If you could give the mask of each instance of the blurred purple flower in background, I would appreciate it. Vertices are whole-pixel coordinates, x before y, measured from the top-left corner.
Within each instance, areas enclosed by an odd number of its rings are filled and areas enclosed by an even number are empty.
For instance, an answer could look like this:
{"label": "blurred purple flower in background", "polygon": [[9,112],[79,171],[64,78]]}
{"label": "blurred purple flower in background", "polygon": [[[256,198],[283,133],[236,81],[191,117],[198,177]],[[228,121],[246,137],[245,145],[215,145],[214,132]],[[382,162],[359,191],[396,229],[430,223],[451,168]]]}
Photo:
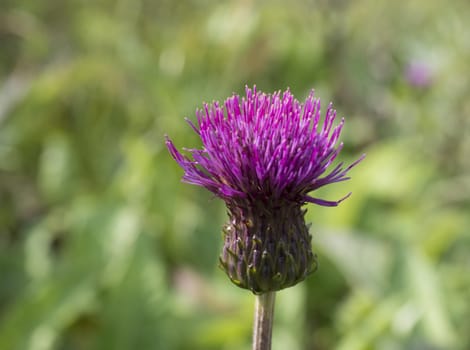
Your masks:
{"label": "blurred purple flower in background", "polygon": [[328,184],[348,180],[347,172],[362,160],[363,156],[345,168],[342,162],[328,172],[326,171],[341,151],[343,144],[338,142],[344,119],[333,128],[336,113],[331,104],[327,108],[325,120],[320,127],[320,100],[315,98],[313,90],[303,104],[296,100],[288,89],[283,94],[276,92],[271,95],[260,92],[246,88],[246,98],[234,95],[226,100],[222,107],[217,101],[197,111],[198,126],[188,121],[192,128],[201,137],[203,149],[185,149],[192,154],[192,159],[180,153],[167,137],[166,144],[172,156],[184,170],[183,181],[204,187],[225,201],[231,219],[224,229],[225,243],[220,259],[221,266],[236,285],[252,290],[256,294],[279,290],[294,285],[302,280],[316,268],[316,260],[311,248],[311,237],[304,219],[305,210],[300,209],[305,203],[313,203],[324,206],[336,206],[350,194],[335,202],[313,197],[309,193]]}
{"label": "blurred purple flower in background", "polygon": [[433,78],[433,72],[429,64],[423,61],[414,60],[408,63],[405,73],[405,77],[408,83],[412,86],[420,88],[424,88],[430,86],[432,82]]}

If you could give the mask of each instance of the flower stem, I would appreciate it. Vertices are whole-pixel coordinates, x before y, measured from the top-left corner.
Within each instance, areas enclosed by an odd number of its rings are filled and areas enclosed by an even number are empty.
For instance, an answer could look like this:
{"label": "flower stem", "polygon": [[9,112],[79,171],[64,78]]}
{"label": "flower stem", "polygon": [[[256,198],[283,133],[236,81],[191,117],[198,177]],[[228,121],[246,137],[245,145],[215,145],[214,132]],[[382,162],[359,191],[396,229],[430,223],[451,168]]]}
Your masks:
{"label": "flower stem", "polygon": [[272,329],[274,314],[275,296],[275,292],[269,292],[256,296],[255,307],[254,321],[253,334],[253,350],[270,350],[271,348]]}

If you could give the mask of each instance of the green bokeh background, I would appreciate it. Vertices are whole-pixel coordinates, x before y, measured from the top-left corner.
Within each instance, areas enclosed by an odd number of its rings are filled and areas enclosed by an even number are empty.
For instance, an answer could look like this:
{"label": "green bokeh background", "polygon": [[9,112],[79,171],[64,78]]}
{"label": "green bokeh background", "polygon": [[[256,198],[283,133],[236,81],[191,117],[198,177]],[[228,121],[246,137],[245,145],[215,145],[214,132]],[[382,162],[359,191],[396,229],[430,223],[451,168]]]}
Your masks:
{"label": "green bokeh background", "polygon": [[[337,208],[308,207],[314,248],[319,255],[320,269],[305,282],[278,293],[272,350],[290,349],[321,350],[470,349],[470,25],[470,4],[467,0],[353,1],[162,1],[140,0],[64,1],[2,0],[0,6],[0,350],[98,349],[250,349],[253,295],[232,285],[217,265],[222,225],[226,219],[224,204],[200,188],[180,183],[182,171],[164,149],[164,135],[169,133],[178,147],[200,147],[200,142],[182,118],[191,118],[204,101],[220,100],[253,84],[267,92],[288,88],[301,100],[314,88],[324,104],[333,100],[340,116],[345,116],[343,161],[351,162],[365,151],[367,159],[351,172],[351,181],[326,187],[317,194],[332,201],[353,190],[353,196]],[[421,83],[411,76],[417,72],[424,79]]]}

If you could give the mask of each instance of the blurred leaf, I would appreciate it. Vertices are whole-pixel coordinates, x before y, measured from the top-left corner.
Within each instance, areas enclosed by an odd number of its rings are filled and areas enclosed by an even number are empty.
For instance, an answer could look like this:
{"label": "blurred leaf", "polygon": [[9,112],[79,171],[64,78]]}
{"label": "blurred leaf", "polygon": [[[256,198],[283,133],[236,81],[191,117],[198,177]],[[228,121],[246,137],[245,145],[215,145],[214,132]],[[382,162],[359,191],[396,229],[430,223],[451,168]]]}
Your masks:
{"label": "blurred leaf", "polygon": [[454,329],[444,302],[445,300],[442,296],[442,291],[439,280],[434,271],[435,268],[429,260],[417,249],[409,249],[406,255],[407,261],[406,263],[408,275],[408,282],[414,295],[415,301],[422,313],[424,327],[428,337],[439,346],[447,347],[453,348],[455,345],[456,338]]}
{"label": "blurred leaf", "polygon": [[389,281],[387,278],[391,267],[391,250],[384,242],[364,236],[350,233],[328,232],[324,232],[316,237],[315,242],[342,273],[351,285],[360,289],[366,289],[373,293],[377,293],[387,288]]}

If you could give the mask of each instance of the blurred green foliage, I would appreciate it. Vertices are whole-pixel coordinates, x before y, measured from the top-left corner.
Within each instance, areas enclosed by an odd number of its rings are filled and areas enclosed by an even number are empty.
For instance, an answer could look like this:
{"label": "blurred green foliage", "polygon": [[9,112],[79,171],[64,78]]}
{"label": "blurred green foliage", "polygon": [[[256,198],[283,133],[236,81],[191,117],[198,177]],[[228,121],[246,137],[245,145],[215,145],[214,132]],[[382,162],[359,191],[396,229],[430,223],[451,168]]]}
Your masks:
{"label": "blurred green foliage", "polygon": [[310,206],[308,215],[321,268],[303,284],[278,293],[273,349],[391,350],[396,349],[470,349],[470,341],[470,99],[470,4],[464,0],[443,3],[435,0],[386,1],[358,0],[270,2],[240,1],[160,1],[140,0],[64,1],[1,0],[0,13],[0,349],[246,349],[250,347],[253,295],[234,287],[217,267],[221,226],[226,219],[223,204],[202,189],[179,183],[182,173],[164,148],[164,133],[170,134],[178,146],[199,147],[198,141],[182,117],[194,118],[194,111],[203,102],[226,97],[252,83],[267,92],[288,87],[302,100],[313,87],[325,104],[331,99],[345,120],[343,160],[351,160],[366,152],[368,158],[352,172],[353,180],[321,190],[324,198],[335,199],[352,190],[353,196],[336,209]]}

